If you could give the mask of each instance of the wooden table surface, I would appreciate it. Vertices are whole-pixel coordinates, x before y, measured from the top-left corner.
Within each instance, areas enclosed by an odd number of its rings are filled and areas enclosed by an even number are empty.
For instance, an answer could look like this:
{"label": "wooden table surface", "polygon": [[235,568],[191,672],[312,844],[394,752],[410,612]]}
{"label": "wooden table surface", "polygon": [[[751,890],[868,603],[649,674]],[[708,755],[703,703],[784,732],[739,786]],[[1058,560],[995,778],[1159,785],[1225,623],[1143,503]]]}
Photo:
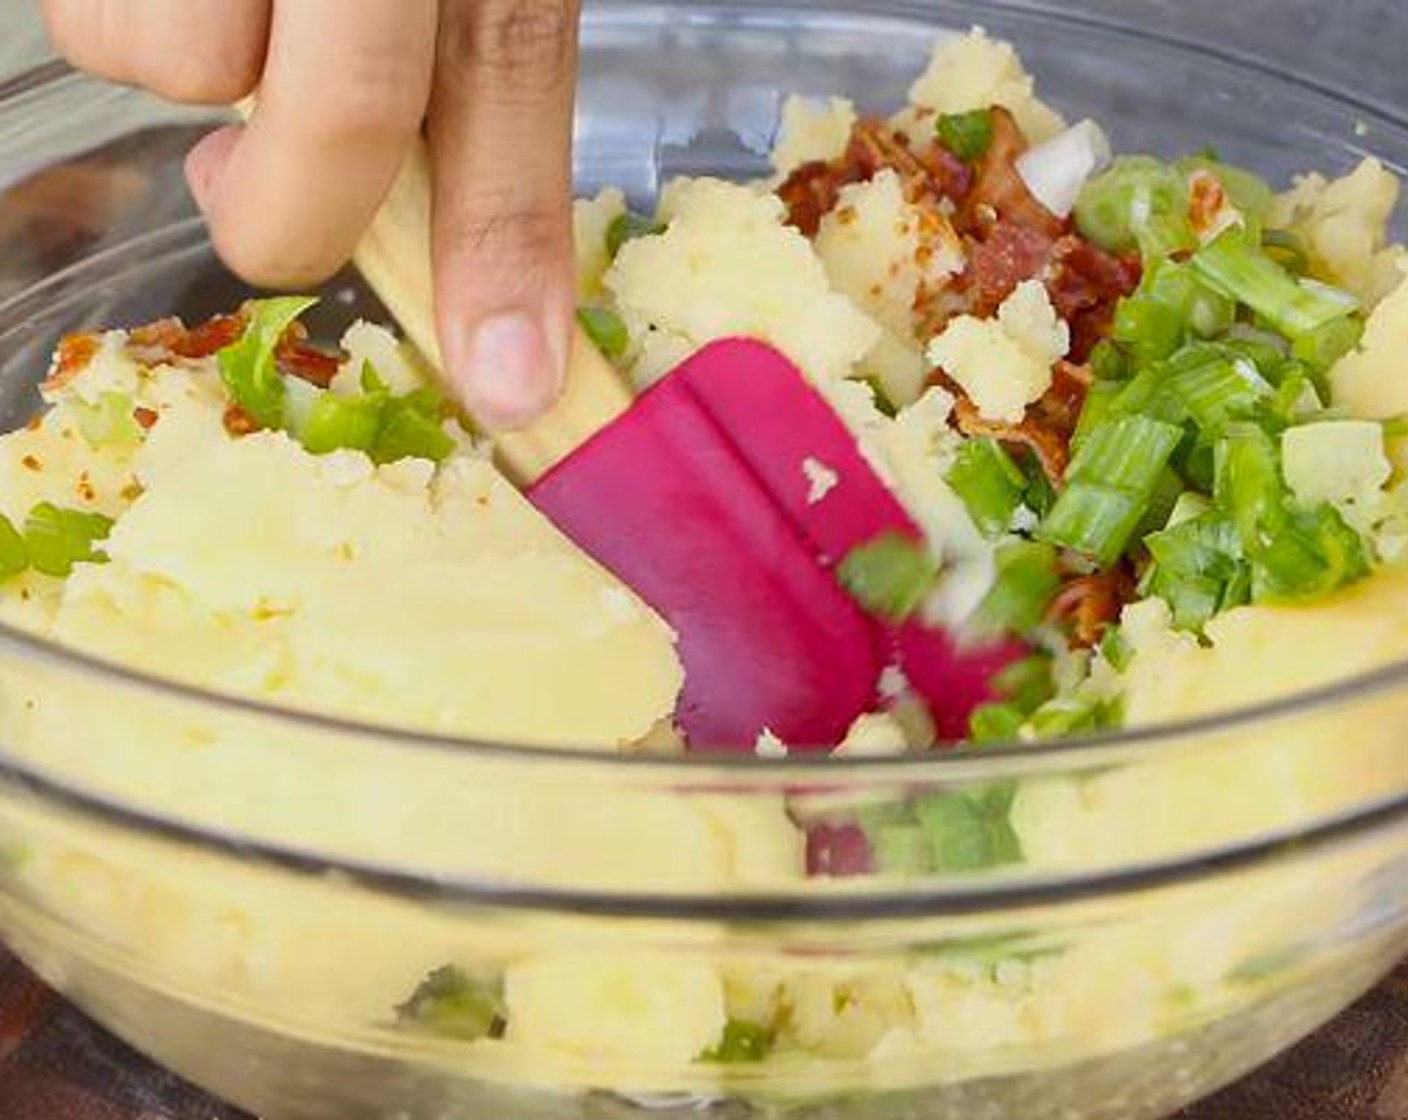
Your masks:
{"label": "wooden table surface", "polygon": [[[0,1120],[251,1120],[245,1114],[213,1100],[146,1061],[55,996],[0,949]],[[1408,964],[1324,1030],[1245,1081],[1180,1116],[1177,1120],[1408,1120],[1408,969]]]}

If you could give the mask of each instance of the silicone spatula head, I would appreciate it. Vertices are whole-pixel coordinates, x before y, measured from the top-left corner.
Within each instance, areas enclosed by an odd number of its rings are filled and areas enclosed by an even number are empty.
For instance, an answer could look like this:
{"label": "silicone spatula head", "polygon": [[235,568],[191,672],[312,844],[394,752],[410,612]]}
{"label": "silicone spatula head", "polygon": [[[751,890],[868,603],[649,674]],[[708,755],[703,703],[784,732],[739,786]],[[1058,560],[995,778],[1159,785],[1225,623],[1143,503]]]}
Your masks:
{"label": "silicone spatula head", "polygon": [[[506,468],[558,526],[666,618],[676,632],[687,678],[677,717],[695,749],[749,750],[765,729],[795,747],[834,746],[858,716],[871,708],[887,654],[885,638],[838,585],[808,539],[760,480],[743,446],[753,440],[712,414],[693,384],[725,357],[734,375],[801,385],[799,373],[778,354],[760,346],[739,368],[733,355],[706,353],[635,401],[610,365],[579,334],[563,399],[555,409],[528,429],[495,437]],[[432,362],[438,362],[429,258],[429,189],[423,152],[407,165],[358,253],[357,264],[412,340]]]}

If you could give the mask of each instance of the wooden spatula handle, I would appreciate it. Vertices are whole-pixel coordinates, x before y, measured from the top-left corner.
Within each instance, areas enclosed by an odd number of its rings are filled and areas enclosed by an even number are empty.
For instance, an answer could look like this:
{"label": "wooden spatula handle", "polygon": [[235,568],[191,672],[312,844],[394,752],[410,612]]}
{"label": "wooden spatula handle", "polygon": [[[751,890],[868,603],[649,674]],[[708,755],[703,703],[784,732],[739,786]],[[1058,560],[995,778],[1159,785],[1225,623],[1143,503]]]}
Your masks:
{"label": "wooden spatula handle", "polygon": [[[427,156],[420,146],[405,167],[357,251],[355,261],[360,272],[385,303],[406,334],[438,370],[442,368],[436,332],[430,253],[430,187]],[[495,438],[496,448],[505,469],[522,485],[530,485],[629,408],[632,398],[628,386],[580,329],[576,328],[563,396],[551,411],[523,430],[499,433]]]}
{"label": "wooden spatula handle", "polygon": [[[444,370],[436,330],[430,244],[431,195],[428,158],[423,144],[417,145],[354,256],[359,270],[396,319],[403,332],[437,370]],[[506,471],[522,486],[529,486],[630,407],[633,395],[622,377],[602,356],[579,326],[575,331],[563,396],[552,410],[524,429],[495,434],[496,453]],[[254,107],[251,99],[237,107],[247,117]]]}

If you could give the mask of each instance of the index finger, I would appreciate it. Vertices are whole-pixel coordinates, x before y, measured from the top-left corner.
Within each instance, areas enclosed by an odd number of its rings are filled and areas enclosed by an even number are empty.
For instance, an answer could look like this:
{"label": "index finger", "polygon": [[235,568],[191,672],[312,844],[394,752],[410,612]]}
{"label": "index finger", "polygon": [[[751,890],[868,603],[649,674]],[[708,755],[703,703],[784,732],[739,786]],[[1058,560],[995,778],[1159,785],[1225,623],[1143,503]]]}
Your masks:
{"label": "index finger", "polygon": [[346,261],[388,191],[419,132],[430,93],[437,24],[436,0],[278,0],[274,9],[268,57],[258,106],[248,126],[236,135],[220,134],[194,151],[189,167],[193,188],[211,226],[213,240],[227,264],[247,280],[269,287],[292,287],[324,279]]}

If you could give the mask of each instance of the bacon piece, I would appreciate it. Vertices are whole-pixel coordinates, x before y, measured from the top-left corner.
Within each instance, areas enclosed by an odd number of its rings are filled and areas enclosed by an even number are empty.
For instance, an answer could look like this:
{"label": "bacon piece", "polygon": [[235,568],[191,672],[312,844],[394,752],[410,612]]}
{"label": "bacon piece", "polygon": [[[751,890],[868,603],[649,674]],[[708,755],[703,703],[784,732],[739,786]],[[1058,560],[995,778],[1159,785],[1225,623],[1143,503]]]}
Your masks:
{"label": "bacon piece", "polygon": [[1072,340],[1069,355],[1073,362],[1085,363],[1096,343],[1109,335],[1117,304],[1136,290],[1142,277],[1142,264],[1137,254],[1116,256],[1106,252],[1078,235],[1072,234],[1058,240],[1052,248],[1051,259],[1045,273],[1045,282],[1057,314],[1070,325]]}
{"label": "bacon piece", "polygon": [[1043,397],[1031,405],[1019,424],[984,419],[958,384],[940,371],[932,378],[957,398],[954,413],[955,424],[964,435],[996,439],[1006,444],[1030,449],[1053,485],[1060,485],[1070,461],[1069,445],[1093,377],[1087,368],[1063,360],[1054,366],[1052,384]]}
{"label": "bacon piece", "polygon": [[1125,565],[1097,573],[1070,578],[1058,593],[1048,610],[1047,621],[1067,629],[1074,647],[1088,649],[1098,645],[1107,629],[1118,621],[1123,607],[1137,597],[1136,583]]}
{"label": "bacon piece", "polygon": [[972,184],[972,170],[936,142],[916,148],[910,138],[884,121],[871,118],[856,123],[844,154],[833,161],[813,161],[798,168],[776,191],[788,210],[788,222],[810,238],[816,235],[823,217],[834,209],[844,186],[871,180],[886,168],[897,172],[907,198],[916,205],[936,207],[945,199],[955,203],[967,194]]}
{"label": "bacon piece", "polygon": [[150,408],[140,406],[134,409],[133,415],[135,420],[140,427],[145,430],[150,430],[159,421],[159,414],[154,410]]}
{"label": "bacon piece", "polygon": [[44,392],[61,388],[86,369],[101,346],[100,336],[90,333],[66,335],[59,343],[53,368],[41,387]]}
{"label": "bacon piece", "polygon": [[1074,232],[1053,239],[1043,231],[1006,220],[989,227],[983,240],[968,239],[968,264],[946,301],[922,310],[920,322],[925,338],[939,333],[952,315],[965,312],[984,319],[992,316],[1020,283],[1033,279],[1042,279],[1058,315],[1071,326],[1072,342],[1069,356],[1075,363],[1084,363],[1097,342],[1108,335],[1118,301],[1136,290],[1143,271],[1137,256],[1119,257],[1106,253]]}
{"label": "bacon piece", "polygon": [[259,430],[260,424],[240,405],[232,402],[226,408],[222,417],[224,426],[228,434],[237,438],[249,435]]}
{"label": "bacon piece", "polygon": [[1191,199],[1189,217],[1193,230],[1201,236],[1211,233],[1224,215],[1228,201],[1226,192],[1221,182],[1216,176],[1204,171],[1198,171],[1190,177]]}
{"label": "bacon piece", "polygon": [[1054,215],[1034,197],[1016,167],[1017,160],[1029,149],[1028,141],[1010,111],[999,105],[991,109],[993,125],[991,143],[977,165],[973,186],[964,199],[959,211],[959,228],[966,232],[980,234],[1001,221],[1013,222],[1054,239],[1067,230],[1069,222]]}
{"label": "bacon piece", "polygon": [[320,388],[327,388],[340,370],[344,357],[339,353],[328,353],[313,346],[306,340],[306,333],[300,324],[295,324],[293,329],[281,340],[276,353],[276,360],[282,373],[299,378]]}
{"label": "bacon piece", "polygon": [[239,340],[247,326],[247,316],[243,312],[233,315],[218,315],[193,328],[187,328],[180,318],[168,318],[129,331],[129,347],[155,361],[168,361],[177,359],[198,360],[210,357]]}

